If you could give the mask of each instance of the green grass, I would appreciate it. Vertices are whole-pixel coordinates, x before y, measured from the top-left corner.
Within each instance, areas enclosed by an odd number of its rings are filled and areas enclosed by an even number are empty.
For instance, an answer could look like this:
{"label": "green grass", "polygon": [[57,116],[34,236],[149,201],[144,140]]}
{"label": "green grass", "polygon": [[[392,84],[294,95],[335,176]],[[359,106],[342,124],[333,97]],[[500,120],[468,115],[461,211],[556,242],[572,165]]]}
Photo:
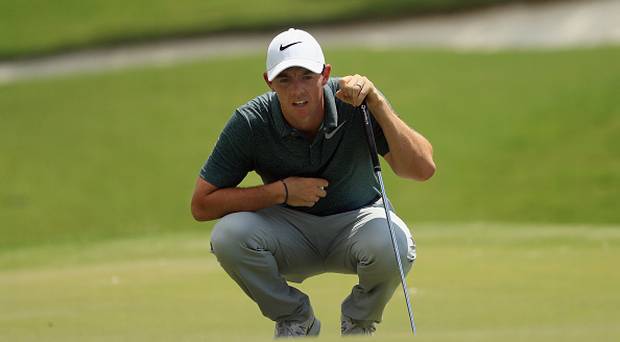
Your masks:
{"label": "green grass", "polygon": [[181,1],[159,0],[154,1],[138,0],[131,1],[115,0],[61,0],[57,1],[35,0],[28,1],[7,0],[0,2],[0,60],[44,53],[61,52],[76,48],[171,37],[186,37],[233,30],[280,29],[290,26],[303,26],[313,23],[338,22],[363,19],[377,19],[433,11],[443,11],[508,1],[504,0],[445,0],[389,1],[385,0],[339,1],[318,0],[312,1],[297,1],[275,0],[250,2],[243,0],[187,0]]}
{"label": "green grass", "polygon": [[[167,234],[97,243],[84,247],[63,244],[45,248],[25,248],[18,252],[0,252],[0,341],[101,341],[105,340],[158,341],[270,341],[274,325],[262,316],[257,308],[228,277],[208,251],[209,232]],[[466,225],[421,225],[414,226],[419,249],[419,259],[408,280],[412,293],[419,332],[418,339],[424,341],[614,341],[620,339],[620,295],[617,291],[620,281],[617,265],[620,261],[620,227],[470,224]],[[356,280],[351,276],[329,274],[308,279],[301,287],[311,298],[316,312],[323,322],[322,341],[340,341],[338,334],[339,304]],[[398,290],[388,306],[376,336],[379,340],[396,341],[410,340],[402,291]]]}
{"label": "green grass", "polygon": [[[591,50],[478,54],[435,51],[326,51],[337,75],[357,72],[366,74],[382,89],[405,120],[433,142],[438,171],[432,181],[419,183],[398,179],[385,168],[387,190],[401,216],[410,222],[453,221],[592,223],[620,223],[620,213],[617,209],[620,185],[620,109],[616,90],[620,88],[620,48],[604,48]],[[96,75],[25,82],[0,87],[0,249],[37,244],[52,244],[62,240],[80,243],[123,236],[194,230],[211,226],[193,222],[189,213],[189,201],[197,174],[233,109],[266,89],[261,77],[264,64],[261,56],[164,67],[136,69]],[[251,177],[247,184],[258,184],[258,177]]]}

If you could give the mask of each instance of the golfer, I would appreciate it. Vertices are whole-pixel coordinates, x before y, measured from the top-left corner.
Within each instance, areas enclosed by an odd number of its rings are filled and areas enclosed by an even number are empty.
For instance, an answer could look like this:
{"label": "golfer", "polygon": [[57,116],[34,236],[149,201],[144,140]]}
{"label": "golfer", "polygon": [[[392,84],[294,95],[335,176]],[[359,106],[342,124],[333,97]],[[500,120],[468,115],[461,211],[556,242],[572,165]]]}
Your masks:
{"label": "golfer", "polygon": [[[200,171],[191,203],[192,215],[199,221],[219,219],[211,235],[211,248],[224,270],[259,307],[263,315],[275,322],[275,337],[295,337],[319,335],[320,321],[315,316],[308,296],[289,284],[326,272],[357,274],[359,281],[341,304],[341,335],[372,334],[381,320],[384,308],[399,284],[400,276],[395,260],[378,183],[374,176],[360,106],[365,100],[372,115],[372,123],[378,152],[398,176],[422,181],[430,178],[435,171],[430,142],[402,121],[382,94],[368,78],[358,75],[330,78],[331,66],[325,62],[321,47],[309,33],[296,29],[290,29],[274,37],[268,48],[264,80],[271,91],[256,97],[235,110],[220,135],[210,156]],[[406,224],[394,213],[390,213],[405,273],[410,270],[416,256],[415,243]],[[263,185],[243,188],[237,186],[251,170],[262,177]]]}

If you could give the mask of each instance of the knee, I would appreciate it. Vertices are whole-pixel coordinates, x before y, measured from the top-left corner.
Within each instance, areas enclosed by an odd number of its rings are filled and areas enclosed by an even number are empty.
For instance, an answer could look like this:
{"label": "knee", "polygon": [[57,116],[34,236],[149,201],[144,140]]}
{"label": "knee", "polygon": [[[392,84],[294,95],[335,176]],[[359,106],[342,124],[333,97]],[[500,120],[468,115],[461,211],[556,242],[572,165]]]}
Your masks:
{"label": "knee", "polygon": [[238,255],[238,250],[242,248],[246,248],[250,245],[254,245],[254,234],[256,230],[256,214],[251,212],[238,212],[223,216],[215,225],[211,237],[211,247],[214,254],[219,258],[226,258],[232,256]]}
{"label": "knee", "polygon": [[[386,226],[382,227],[375,227],[378,229],[371,229],[372,233],[363,240],[358,242],[358,264],[371,267],[377,272],[384,274],[384,277],[391,278],[399,278],[400,274],[396,262],[394,248],[390,234]],[[401,263],[405,272],[408,272],[412,265],[412,254],[415,255],[415,249],[411,250],[409,247],[408,237],[396,227],[394,227]]]}
{"label": "knee", "polygon": [[360,257],[359,258],[360,262],[375,262],[382,261],[387,256],[393,256],[392,250],[392,244],[390,236],[387,230],[380,233],[375,231],[371,234],[367,234],[368,236],[362,240],[357,242],[357,245]]}

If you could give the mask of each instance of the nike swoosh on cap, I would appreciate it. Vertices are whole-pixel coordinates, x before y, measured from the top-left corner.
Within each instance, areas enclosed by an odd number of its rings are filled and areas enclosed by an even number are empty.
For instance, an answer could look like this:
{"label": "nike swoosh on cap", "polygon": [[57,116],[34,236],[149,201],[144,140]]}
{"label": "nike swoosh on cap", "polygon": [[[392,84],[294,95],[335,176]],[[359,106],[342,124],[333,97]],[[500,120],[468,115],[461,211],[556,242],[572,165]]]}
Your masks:
{"label": "nike swoosh on cap", "polygon": [[279,50],[282,51],[292,46],[303,42],[301,41],[296,41],[298,42],[294,42],[283,46],[284,45],[280,44]]}
{"label": "nike swoosh on cap", "polygon": [[337,132],[340,128],[344,126],[344,125],[347,121],[346,120],[343,122],[338,126],[330,132],[329,133],[325,133],[325,139],[331,139]]}

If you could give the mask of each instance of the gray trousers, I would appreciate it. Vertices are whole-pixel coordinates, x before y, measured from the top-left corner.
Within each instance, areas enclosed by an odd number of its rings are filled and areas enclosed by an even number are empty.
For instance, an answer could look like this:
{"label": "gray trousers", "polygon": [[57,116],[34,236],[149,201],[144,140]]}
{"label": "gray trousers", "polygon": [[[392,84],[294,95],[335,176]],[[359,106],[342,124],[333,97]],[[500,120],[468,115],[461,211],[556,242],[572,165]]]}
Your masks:
{"label": "gray trousers", "polygon": [[[401,282],[381,201],[373,205],[356,210],[323,217],[311,215],[280,206],[276,206],[253,212],[238,212],[223,216],[215,226],[211,238],[211,248],[223,268],[237,283],[249,297],[257,303],[263,315],[275,321],[286,320],[305,321],[313,315],[308,296],[288,284],[286,280],[299,283],[311,276],[327,272],[358,274],[359,280],[341,306],[342,314],[356,320],[380,322],[384,308]],[[405,272],[409,271],[415,259],[415,243],[405,223],[392,212],[391,216]]]}

